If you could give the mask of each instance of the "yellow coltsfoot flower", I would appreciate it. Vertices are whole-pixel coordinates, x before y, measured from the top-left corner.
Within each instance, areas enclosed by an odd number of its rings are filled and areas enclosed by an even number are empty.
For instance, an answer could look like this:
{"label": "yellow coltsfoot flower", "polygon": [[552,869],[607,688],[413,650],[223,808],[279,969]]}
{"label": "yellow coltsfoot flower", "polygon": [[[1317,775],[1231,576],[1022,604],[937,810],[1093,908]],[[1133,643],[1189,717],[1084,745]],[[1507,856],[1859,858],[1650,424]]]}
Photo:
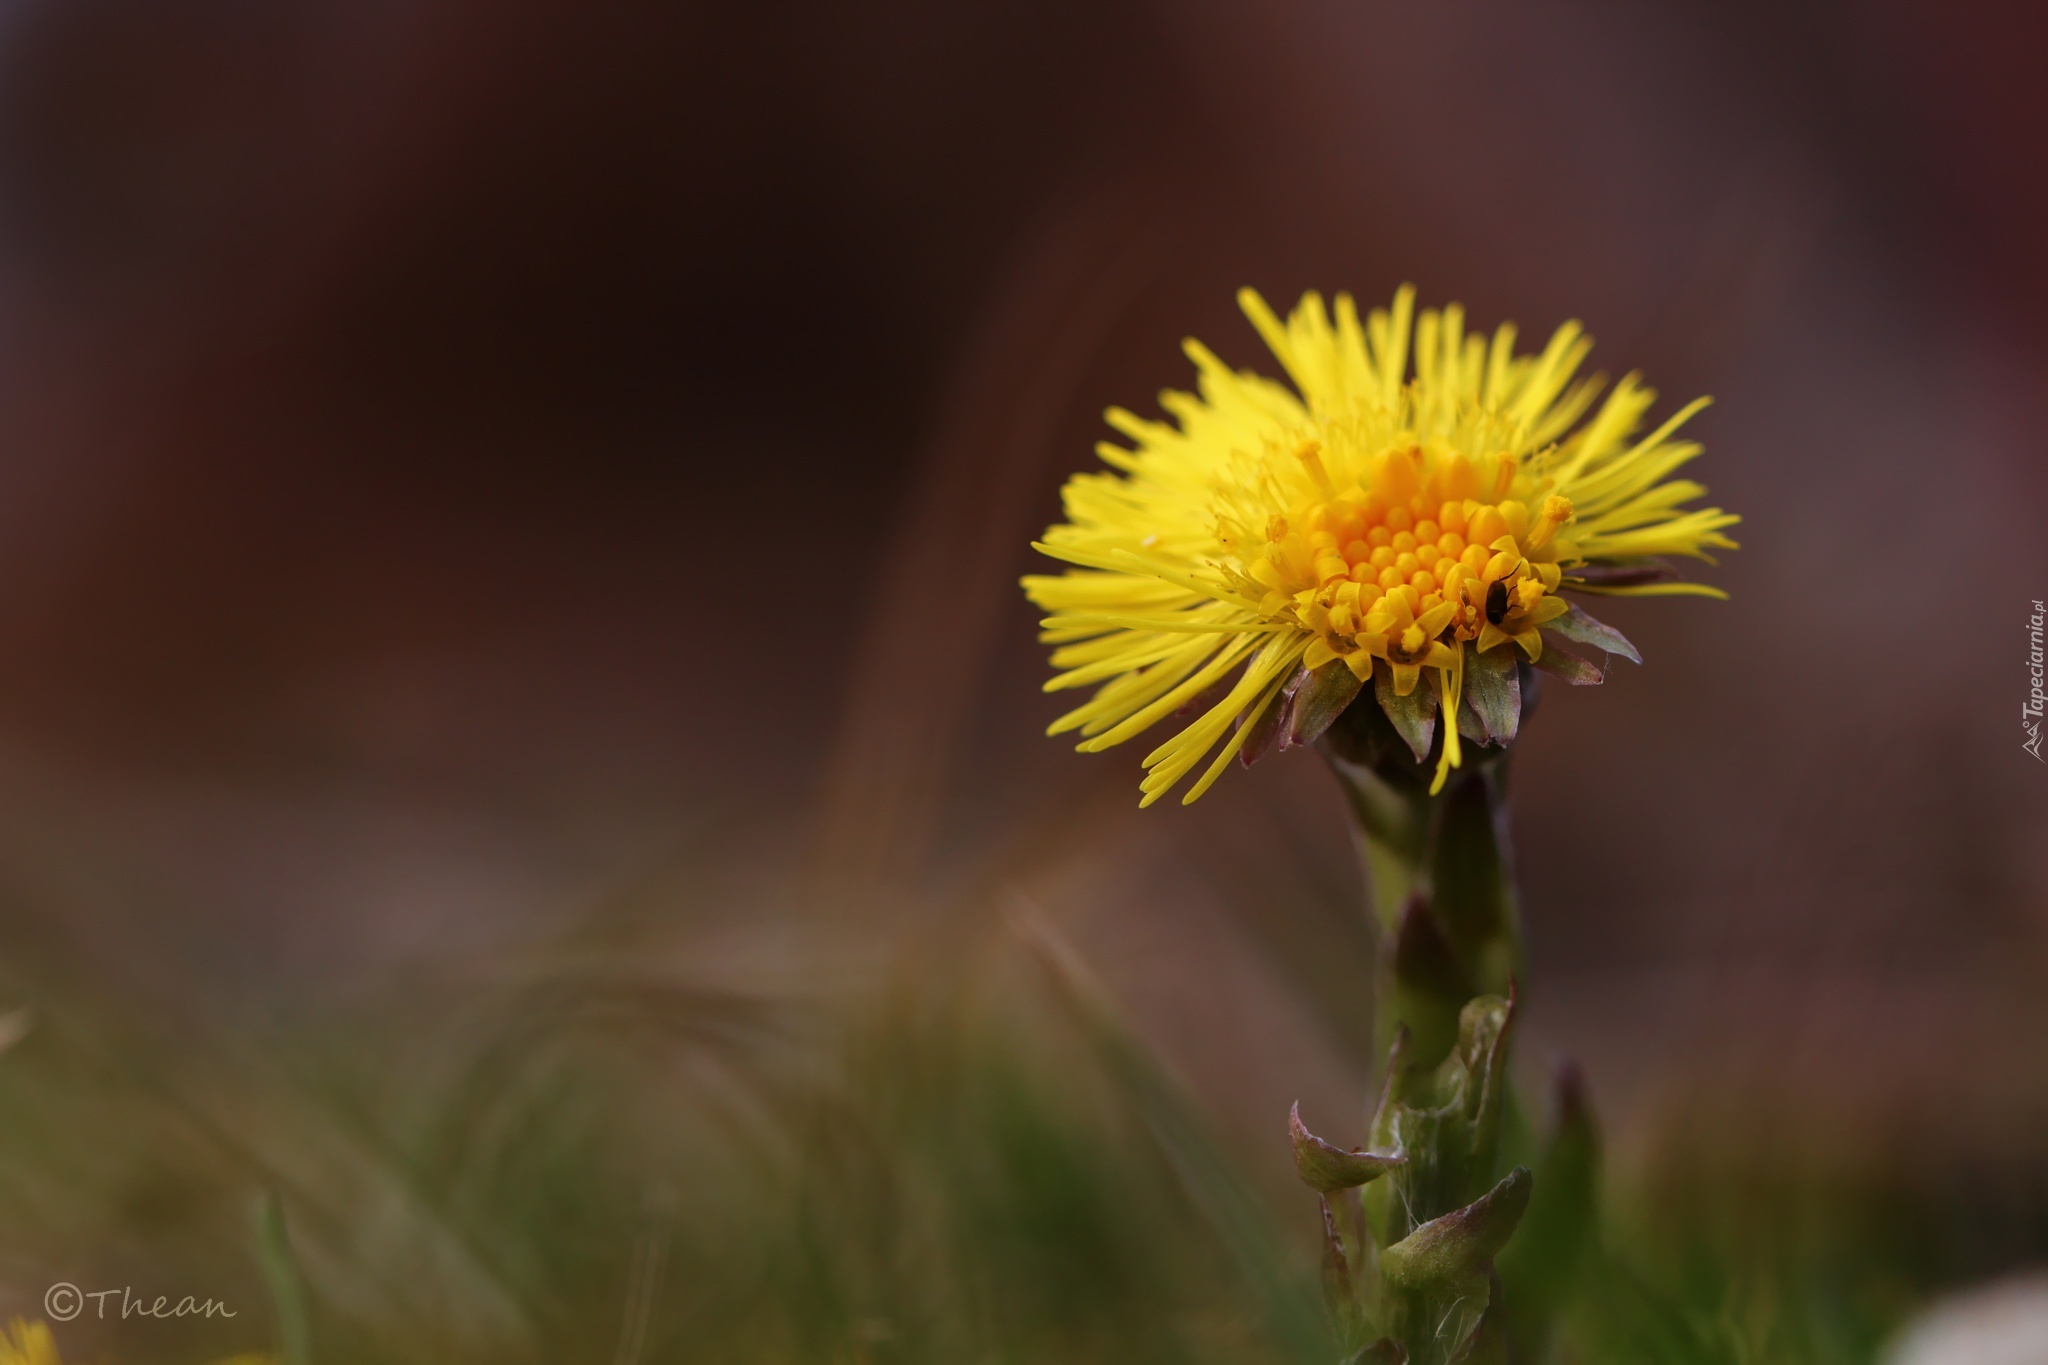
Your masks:
{"label": "yellow coltsfoot flower", "polygon": [[[1656,394],[1631,373],[1594,409],[1602,378],[1576,376],[1591,345],[1575,322],[1559,328],[1540,355],[1515,355],[1513,326],[1467,336],[1459,306],[1416,313],[1407,287],[1362,321],[1350,297],[1306,295],[1284,323],[1249,289],[1239,301],[1295,386],[1229,368],[1198,342],[1186,342],[1200,391],[1161,396],[1173,425],[1112,408],[1106,419],[1135,445],[1097,447],[1114,472],[1076,475],[1063,491],[1066,516],[1035,548],[1076,567],[1023,579],[1058,671],[1047,691],[1100,685],[1091,699],[1053,723],[1050,733],[1079,731],[1083,752],[1108,748],[1192,708],[1196,718],[1145,758],[1144,805],[1209,761],[1183,801],[1203,794],[1233,758],[1311,742],[1353,702],[1385,708],[1422,762],[1434,743],[1429,715],[1445,717],[1432,792],[1461,761],[1460,731],[1485,744],[1514,736],[1516,656],[1574,682],[1599,681],[1599,669],[1560,646],[1569,640],[1637,659],[1626,640],[1559,596],[1561,592],[1724,595],[1715,587],[1678,580],[1663,556],[1708,557],[1738,518],[1717,508],[1685,509],[1705,488],[1670,475],[1701,449],[1672,434],[1708,400],[1695,400],[1642,438],[1635,435]],[[1464,688],[1468,674],[1483,681],[1477,702]]]}

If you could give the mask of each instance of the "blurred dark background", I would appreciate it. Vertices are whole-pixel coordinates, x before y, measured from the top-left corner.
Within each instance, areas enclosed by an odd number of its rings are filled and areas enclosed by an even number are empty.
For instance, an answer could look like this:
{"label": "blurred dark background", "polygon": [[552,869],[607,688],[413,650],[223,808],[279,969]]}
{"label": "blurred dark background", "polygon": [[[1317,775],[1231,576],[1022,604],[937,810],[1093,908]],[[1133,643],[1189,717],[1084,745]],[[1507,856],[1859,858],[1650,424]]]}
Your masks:
{"label": "blurred dark background", "polygon": [[[1401,281],[1535,338],[1582,317],[1610,374],[1643,368],[1671,406],[1711,392],[1698,475],[1745,524],[1716,578],[1734,600],[1619,603],[1611,613],[1649,660],[1596,691],[1550,694],[1517,759],[1516,818],[1532,964],[1529,1064],[1582,1059],[1621,1157],[1645,1166],[1743,1111],[1996,1171],[1957,1199],[2003,1208],[2048,1110],[2048,773],[2019,750],[2028,604],[2046,594],[2048,92],[2035,7],[1993,3],[1026,3],[755,6],[18,0],[0,11],[0,862],[15,928],[79,970],[217,1010],[241,1028],[345,1003],[420,965],[484,961],[622,896],[673,919],[704,965],[787,959],[818,942],[918,944],[937,982],[1024,896],[1062,927],[1244,1152],[1286,1186],[1276,1122],[1290,1100],[1350,1113],[1366,1087],[1362,893],[1330,781],[1306,755],[1232,777],[1197,807],[1135,811],[1138,748],[1082,759],[1039,733],[1056,710],[1016,579],[1068,473],[1092,466],[1101,409],[1189,381],[1181,336],[1270,369],[1231,299],[1242,283],[1285,303],[1309,287],[1383,301]],[[2009,1254],[2044,1245],[2023,1217]]]}

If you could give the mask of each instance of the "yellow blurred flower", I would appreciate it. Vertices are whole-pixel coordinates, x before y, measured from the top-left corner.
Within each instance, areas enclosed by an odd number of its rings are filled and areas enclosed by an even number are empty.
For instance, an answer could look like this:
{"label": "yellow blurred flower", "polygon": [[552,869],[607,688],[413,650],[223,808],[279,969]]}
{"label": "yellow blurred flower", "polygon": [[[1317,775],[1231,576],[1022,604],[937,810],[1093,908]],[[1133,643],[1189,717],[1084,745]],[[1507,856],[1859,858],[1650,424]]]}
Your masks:
{"label": "yellow blurred flower", "polygon": [[62,1365],[48,1324],[40,1321],[31,1322],[16,1318],[11,1321],[5,1333],[0,1333],[0,1365]]}
{"label": "yellow blurred flower", "polygon": [[[1049,732],[1079,731],[1085,753],[1111,747],[1199,704],[1200,714],[1146,757],[1143,804],[1150,805],[1223,744],[1185,798],[1205,792],[1281,701],[1316,679],[1322,723],[1368,682],[1392,715],[1430,674],[1444,724],[1432,792],[1461,761],[1458,716],[1468,670],[1482,668],[1511,688],[1513,650],[1540,663],[1546,630],[1632,655],[1625,641],[1567,604],[1560,592],[1723,595],[1707,585],[1680,581],[1658,559],[1734,547],[1721,532],[1739,519],[1717,508],[1685,509],[1705,488],[1670,475],[1701,449],[1672,435],[1707,399],[1688,404],[1645,437],[1635,435],[1656,394],[1631,373],[1594,409],[1602,378],[1575,377],[1591,345],[1576,322],[1560,327],[1539,355],[1515,355],[1513,326],[1467,336],[1461,307],[1413,314],[1413,289],[1402,288],[1391,306],[1362,319],[1346,294],[1330,310],[1311,292],[1283,323],[1252,290],[1239,302],[1295,385],[1231,370],[1195,340],[1185,345],[1198,370],[1198,394],[1167,392],[1160,401],[1177,426],[1112,408],[1107,421],[1135,444],[1097,447],[1116,474],[1077,474],[1063,491],[1066,517],[1035,548],[1075,568],[1022,580],[1029,598],[1050,613],[1042,623],[1057,673],[1047,691],[1101,684],[1091,700],[1057,720]],[[1474,732],[1499,743],[1514,734],[1511,715],[1503,732],[1480,722]]]}

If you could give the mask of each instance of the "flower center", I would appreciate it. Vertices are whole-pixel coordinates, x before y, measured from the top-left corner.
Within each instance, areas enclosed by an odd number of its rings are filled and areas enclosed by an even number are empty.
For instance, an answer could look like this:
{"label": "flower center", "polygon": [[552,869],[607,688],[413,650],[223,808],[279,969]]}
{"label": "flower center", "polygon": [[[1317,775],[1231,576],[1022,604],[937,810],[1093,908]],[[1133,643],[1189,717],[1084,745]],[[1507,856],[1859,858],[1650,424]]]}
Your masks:
{"label": "flower center", "polygon": [[[1394,452],[1373,463],[1370,491],[1362,483],[1331,493],[1314,450],[1305,448],[1301,458],[1314,474],[1322,495],[1299,503],[1290,515],[1271,515],[1259,535],[1237,539],[1225,534],[1251,578],[1266,590],[1259,611],[1268,618],[1290,617],[1322,637],[1340,654],[1357,647],[1361,636],[1384,636],[1388,657],[1398,662],[1423,657],[1437,638],[1475,639],[1488,624],[1510,636],[1519,632],[1540,600],[1559,583],[1557,531],[1573,514],[1569,500],[1547,496],[1533,515],[1527,505],[1513,498],[1472,496],[1481,481],[1479,468],[1460,454],[1441,463],[1424,478],[1419,452]],[[1487,483],[1504,493],[1512,480],[1513,462],[1501,457]]]}

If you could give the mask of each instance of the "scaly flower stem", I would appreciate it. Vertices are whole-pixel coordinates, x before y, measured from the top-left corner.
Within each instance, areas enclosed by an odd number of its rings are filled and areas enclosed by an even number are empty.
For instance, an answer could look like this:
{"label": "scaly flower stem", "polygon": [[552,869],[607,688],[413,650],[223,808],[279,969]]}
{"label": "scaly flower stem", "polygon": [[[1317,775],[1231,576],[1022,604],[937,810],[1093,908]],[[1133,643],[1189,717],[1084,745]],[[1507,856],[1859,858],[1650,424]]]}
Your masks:
{"label": "scaly flower stem", "polygon": [[1475,754],[1433,797],[1428,791],[1435,760],[1418,761],[1376,704],[1354,705],[1326,736],[1322,747],[1348,798],[1379,929],[1377,1040],[1382,1051],[1391,1045],[1397,1026],[1407,1025],[1417,1061],[1431,1066],[1455,1044],[1459,1011],[1476,994],[1506,995],[1521,963],[1521,945],[1506,816],[1506,749],[1469,746]]}

